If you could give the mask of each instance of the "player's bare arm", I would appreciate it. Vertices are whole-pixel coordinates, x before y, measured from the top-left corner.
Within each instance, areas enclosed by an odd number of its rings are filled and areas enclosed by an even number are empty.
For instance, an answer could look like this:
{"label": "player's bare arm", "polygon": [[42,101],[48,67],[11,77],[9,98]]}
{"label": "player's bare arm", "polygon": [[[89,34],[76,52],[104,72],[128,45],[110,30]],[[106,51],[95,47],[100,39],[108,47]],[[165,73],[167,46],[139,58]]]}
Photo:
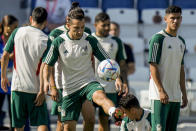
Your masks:
{"label": "player's bare arm", "polygon": [[128,87],[127,74],[127,66],[125,60],[121,60],[119,63],[120,67],[120,72],[121,70],[120,74],[123,82],[122,87],[122,91],[120,92],[124,92],[123,96],[127,95],[128,93]]}
{"label": "player's bare arm", "polygon": [[128,71],[128,75],[130,75],[134,73],[135,71],[135,64],[132,62],[131,62],[127,64],[128,68],[127,71],[128,69],[127,73]]}
{"label": "player's bare arm", "polygon": [[40,69],[40,77],[39,75],[40,79],[40,89],[38,93],[34,102],[36,106],[41,106],[45,100],[44,88],[43,77],[43,70],[45,63],[42,63]]}
{"label": "player's bare arm", "polygon": [[180,77],[180,87],[182,94],[182,103],[181,108],[183,108],[187,106],[188,102],[186,90],[185,82],[185,78],[184,65],[181,66]]}
{"label": "player's bare arm", "polygon": [[4,51],[3,54],[1,61],[1,87],[5,93],[6,92],[8,91],[7,86],[7,85],[10,86],[9,80],[8,79],[6,75],[6,72],[9,60],[9,56],[10,54],[6,51]]}
{"label": "player's bare arm", "polygon": [[162,83],[160,79],[160,75],[158,69],[157,64],[153,63],[150,63],[150,69],[151,75],[153,79],[154,80],[159,92],[160,98],[161,103],[166,104],[169,102],[169,96],[168,96],[166,91],[164,89]]}
{"label": "player's bare arm", "polygon": [[[50,86],[49,79],[51,76],[51,75],[55,75],[51,73],[53,72],[52,71],[53,67],[46,64],[45,65],[43,71],[44,86],[44,92],[52,97],[50,98],[55,101],[57,101],[58,96],[58,92],[56,88],[52,86]],[[48,94],[49,88],[51,92],[52,93]]]}

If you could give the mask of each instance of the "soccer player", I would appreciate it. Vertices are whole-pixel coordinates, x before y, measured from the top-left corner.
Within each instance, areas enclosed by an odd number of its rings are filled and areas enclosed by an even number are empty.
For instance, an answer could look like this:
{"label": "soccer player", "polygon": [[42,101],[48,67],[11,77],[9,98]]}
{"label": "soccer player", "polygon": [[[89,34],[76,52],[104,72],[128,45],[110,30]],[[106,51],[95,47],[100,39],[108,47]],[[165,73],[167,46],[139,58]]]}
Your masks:
{"label": "soccer player", "polygon": [[[11,15],[5,15],[2,20],[2,31],[0,31],[0,57],[2,57],[3,53],[3,49],[5,45],[8,40],[9,37],[14,30],[15,29],[16,29],[18,25],[18,21],[16,17]],[[3,118],[4,119],[2,107],[6,97],[7,95],[8,102],[8,106],[10,122],[10,128],[12,124],[11,123],[11,100],[10,102],[11,94],[10,87],[8,87],[8,92],[4,92],[0,87],[0,126],[0,130],[3,130],[3,125],[2,126],[1,124],[3,124]],[[15,53],[11,53],[9,57],[10,58],[9,61],[7,70],[8,76],[8,80],[11,81],[12,74],[13,68],[13,54]],[[0,61],[1,63],[1,58]]]}
{"label": "soccer player", "polygon": [[[52,77],[50,78],[51,86],[56,87],[58,90],[58,98],[59,98],[58,102],[54,101],[53,101],[51,114],[54,115],[58,115],[57,125],[57,129],[55,130],[59,131],[63,130],[63,125],[60,118],[60,111],[62,101],[61,96],[62,98],[62,89],[63,91],[62,83],[62,79],[64,79],[62,76],[62,72],[61,63],[60,65],[58,60],[55,64],[54,69],[55,78],[53,78]],[[86,100],[83,105],[82,108],[82,114],[84,119],[83,124],[84,122],[84,126],[83,130],[86,131],[93,131],[94,129],[94,121],[95,123],[94,115],[95,113],[93,105],[87,100]],[[52,30],[50,34],[49,35],[50,42],[51,42],[60,35],[67,32],[68,30],[67,24],[65,24],[61,26],[56,28],[57,29]],[[75,9],[75,8],[79,7],[79,3],[77,2],[72,2],[72,7],[71,5],[70,11]],[[85,27],[84,32],[91,34],[91,30],[89,28]],[[55,83],[54,80],[54,79],[55,79]],[[93,56],[92,58],[94,58]],[[87,103],[87,107],[86,105]]]}
{"label": "soccer player", "polygon": [[23,131],[25,123],[29,116],[31,126],[38,126],[38,131],[47,131],[48,117],[47,108],[45,100],[45,97],[43,89],[43,84],[39,80],[39,71],[41,62],[40,60],[43,54],[47,47],[48,37],[41,30],[46,26],[47,22],[47,12],[44,8],[38,7],[33,10],[32,14],[33,15],[29,17],[31,26],[21,27],[14,30],[5,46],[2,58],[1,65],[1,88],[6,92],[8,91],[7,84],[10,85],[6,75],[6,70],[8,65],[9,59],[9,55],[14,51],[14,69],[12,78],[11,93],[11,102],[12,122],[12,126],[18,131]]}
{"label": "soccer player", "polygon": [[[166,131],[164,130],[176,131],[177,124],[179,116],[181,99],[182,99],[182,103],[181,107],[185,107],[188,103],[185,84],[184,60],[185,42],[183,38],[177,34],[179,28],[182,20],[182,15],[181,17],[182,12],[180,7],[174,6],[169,6],[164,13],[166,13],[164,18],[167,25],[165,29],[153,35],[149,43],[149,59],[148,59],[150,66],[151,77],[149,87],[149,97],[152,103],[152,131],[159,130]],[[182,92],[182,97],[180,96]]]}
{"label": "soccer player", "polygon": [[[83,102],[87,99],[103,107],[104,111],[111,116],[114,116],[116,108],[112,101],[107,98],[103,90],[103,88],[96,80],[93,69],[92,65],[91,58],[92,53],[101,61],[109,57],[107,55],[103,50],[96,39],[92,36],[84,32],[85,22],[84,15],[84,11],[79,7],[69,12],[68,17],[67,26],[69,30],[68,32],[64,33],[55,39],[48,50],[47,55],[45,56],[43,61],[46,63],[44,67],[44,86],[45,92],[48,92],[49,86],[49,82],[48,80],[51,73],[51,69],[58,59],[62,66],[62,74],[64,79],[62,84],[63,88],[63,100],[61,108],[61,120],[64,124],[64,130],[75,131],[76,129],[76,124],[79,117]],[[50,88],[53,100],[57,100],[56,88]]]}
{"label": "soccer player", "polygon": [[[134,74],[133,73],[135,72],[135,61],[133,52],[131,47],[129,47],[131,46],[125,43],[123,43],[124,45],[127,58],[126,61],[128,72],[127,71],[128,75]],[[120,26],[119,24],[115,22],[111,22],[110,27],[110,35],[117,37],[119,37],[120,33]]]}
{"label": "soccer player", "polygon": [[120,106],[126,115],[127,116],[123,118],[121,125],[121,131],[150,131],[151,127],[151,118],[150,111],[145,109],[141,108],[137,98],[133,95],[131,94],[126,95],[128,96],[121,97],[118,104],[119,104],[119,108]]}
{"label": "soccer player", "polygon": [[[127,81],[127,71],[126,64],[125,59],[126,61],[126,56],[125,52],[124,47],[120,39],[116,37],[113,37],[109,35],[110,27],[110,18],[108,14],[101,12],[95,17],[95,26],[96,32],[92,34],[99,42],[101,46],[106,52],[108,54],[110,58],[116,60],[119,64],[120,65],[121,75],[123,82],[119,79],[115,82],[116,81],[108,82],[104,81],[100,79],[97,80],[100,80],[99,81],[103,86],[107,96],[109,98],[117,105],[117,94],[118,96],[116,89],[119,87],[117,86],[123,84],[123,90],[125,94],[124,94],[125,96],[128,92]],[[100,106],[99,111],[99,131],[106,131],[110,130],[108,129],[109,125],[108,124],[109,116],[105,114],[102,108]],[[96,57],[95,59],[95,73],[97,77],[98,78],[97,71],[96,70],[100,62]],[[115,86],[115,84],[118,84],[118,85]],[[120,91],[119,96],[121,93]]]}

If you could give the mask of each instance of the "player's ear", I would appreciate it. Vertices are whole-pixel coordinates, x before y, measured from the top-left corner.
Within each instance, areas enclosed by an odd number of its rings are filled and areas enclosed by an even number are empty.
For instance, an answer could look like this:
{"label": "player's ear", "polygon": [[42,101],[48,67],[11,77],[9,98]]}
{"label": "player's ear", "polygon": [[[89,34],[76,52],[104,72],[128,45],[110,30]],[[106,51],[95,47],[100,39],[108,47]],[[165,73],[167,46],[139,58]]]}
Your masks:
{"label": "player's ear", "polygon": [[97,25],[96,21],[94,24],[94,27],[98,26]]}
{"label": "player's ear", "polygon": [[29,18],[29,22],[32,23],[32,19],[33,20],[31,15]]}
{"label": "player's ear", "polygon": [[164,20],[166,23],[168,15],[166,14],[164,17]]}

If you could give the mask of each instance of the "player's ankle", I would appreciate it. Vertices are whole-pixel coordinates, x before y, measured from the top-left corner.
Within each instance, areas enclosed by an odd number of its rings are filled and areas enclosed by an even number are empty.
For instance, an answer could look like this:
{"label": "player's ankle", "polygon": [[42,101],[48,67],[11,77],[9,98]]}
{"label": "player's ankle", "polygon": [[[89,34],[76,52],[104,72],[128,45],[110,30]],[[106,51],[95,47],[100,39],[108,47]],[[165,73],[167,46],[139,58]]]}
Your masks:
{"label": "player's ankle", "polygon": [[108,111],[109,116],[113,117],[115,113],[116,107],[110,107]]}

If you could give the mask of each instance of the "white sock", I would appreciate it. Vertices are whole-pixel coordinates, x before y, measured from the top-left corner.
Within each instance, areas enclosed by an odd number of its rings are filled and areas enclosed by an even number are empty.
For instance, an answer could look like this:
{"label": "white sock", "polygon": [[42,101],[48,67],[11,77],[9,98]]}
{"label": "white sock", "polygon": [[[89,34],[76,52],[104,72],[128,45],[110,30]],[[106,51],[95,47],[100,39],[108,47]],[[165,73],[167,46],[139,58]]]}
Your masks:
{"label": "white sock", "polygon": [[110,107],[108,112],[109,116],[113,117],[114,114],[116,109],[115,107]]}

